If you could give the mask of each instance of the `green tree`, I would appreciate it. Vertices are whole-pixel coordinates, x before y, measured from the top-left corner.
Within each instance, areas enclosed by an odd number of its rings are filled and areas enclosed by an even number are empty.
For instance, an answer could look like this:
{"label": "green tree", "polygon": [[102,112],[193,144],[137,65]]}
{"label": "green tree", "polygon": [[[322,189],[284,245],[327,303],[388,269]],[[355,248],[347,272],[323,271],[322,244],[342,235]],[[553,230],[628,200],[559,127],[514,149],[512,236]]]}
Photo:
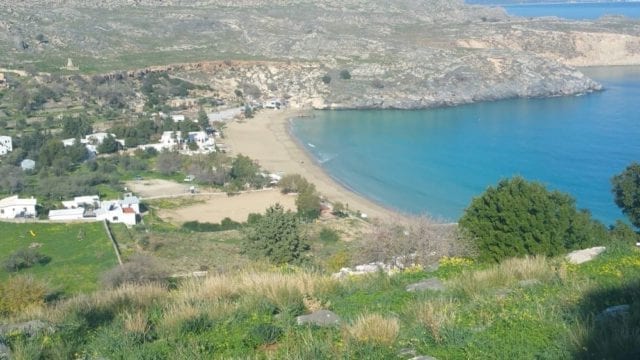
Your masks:
{"label": "green tree", "polygon": [[62,137],[67,138],[81,138],[93,132],[92,121],[82,116],[77,117],[65,116],[62,120]]}
{"label": "green tree", "polygon": [[301,232],[299,219],[295,214],[290,211],[285,212],[283,207],[279,203],[267,209],[265,215],[256,220],[254,225],[245,230],[243,245],[243,251],[253,257],[262,258],[266,258],[273,263],[277,264],[292,263],[299,263],[303,259],[304,253],[310,248]]}
{"label": "green tree", "polygon": [[121,148],[121,144],[117,141],[115,137],[108,135],[103,141],[97,148],[97,151],[102,154],[105,154],[114,153],[120,150]]}
{"label": "green tree", "polygon": [[350,70],[344,69],[340,71],[340,78],[344,80],[348,80],[351,79],[351,75],[349,71]]}
{"label": "green tree", "polygon": [[496,187],[490,187],[480,197],[474,198],[458,223],[473,239],[476,243],[481,260],[490,261],[498,261],[505,258],[530,254],[542,254],[553,257],[568,250],[601,242],[607,238],[606,230],[602,224],[593,220],[588,212],[576,210],[574,199],[568,195],[557,191],[549,191],[541,184],[527,181],[520,177],[500,181]]}
{"label": "green tree", "polygon": [[230,175],[232,179],[233,179],[236,185],[242,187],[247,183],[253,186],[257,186],[260,185],[260,178],[262,178],[259,173],[260,169],[258,165],[252,161],[249,157],[240,154],[233,160]]}
{"label": "green tree", "polygon": [[640,164],[635,162],[630,165],[620,174],[614,176],[612,180],[614,199],[616,204],[629,219],[634,226],[640,227]]}
{"label": "green tree", "polygon": [[197,115],[197,119],[200,126],[204,128],[207,127],[209,122],[207,114],[204,109],[205,108],[200,107],[200,108]]}
{"label": "green tree", "polygon": [[318,218],[320,214],[321,210],[321,201],[320,197],[316,191],[315,186],[316,185],[310,184],[297,194],[296,203],[298,214],[303,218],[309,220],[313,220]]}
{"label": "green tree", "polygon": [[156,167],[159,172],[165,175],[170,175],[175,173],[179,171],[182,167],[182,156],[178,153],[164,150],[157,156],[156,163]]}

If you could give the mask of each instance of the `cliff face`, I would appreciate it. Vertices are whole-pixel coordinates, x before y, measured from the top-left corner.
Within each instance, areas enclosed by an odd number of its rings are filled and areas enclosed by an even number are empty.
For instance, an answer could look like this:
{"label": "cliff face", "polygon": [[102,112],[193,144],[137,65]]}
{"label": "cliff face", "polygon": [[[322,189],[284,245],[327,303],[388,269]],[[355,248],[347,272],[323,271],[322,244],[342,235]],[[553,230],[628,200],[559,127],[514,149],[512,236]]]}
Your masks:
{"label": "cliff face", "polygon": [[[24,60],[36,62],[79,57],[86,63],[92,61],[129,66],[125,59],[131,59],[132,66],[211,59],[252,59],[253,63],[238,63],[206,74],[202,67],[182,73],[222,88],[234,86],[250,89],[259,97],[275,96],[295,99],[295,104],[325,108],[418,108],[514,97],[531,97],[565,95],[598,90],[600,86],[569,66],[640,64],[640,22],[619,18],[609,18],[595,22],[569,22],[551,19],[533,20],[508,17],[502,9],[466,5],[461,1],[429,0],[264,1],[180,0],[113,0],[87,3],[75,0],[29,1],[6,1],[0,4],[0,11],[7,15],[0,18],[0,62],[10,66]],[[341,79],[340,70],[349,70],[352,79]]]}

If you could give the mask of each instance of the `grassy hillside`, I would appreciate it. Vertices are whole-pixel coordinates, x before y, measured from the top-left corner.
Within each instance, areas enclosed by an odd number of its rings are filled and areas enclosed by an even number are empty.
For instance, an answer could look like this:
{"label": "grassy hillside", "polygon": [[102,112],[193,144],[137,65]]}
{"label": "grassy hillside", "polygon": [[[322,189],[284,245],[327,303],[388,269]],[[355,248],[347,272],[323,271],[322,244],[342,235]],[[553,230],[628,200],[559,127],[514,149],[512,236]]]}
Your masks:
{"label": "grassy hillside", "polygon": [[13,274],[30,274],[39,279],[47,281],[53,287],[67,293],[91,292],[97,289],[99,277],[101,273],[117,264],[117,260],[111,244],[106,234],[102,223],[64,224],[47,224],[43,223],[29,224],[21,224],[0,222],[0,261],[4,261],[12,252],[32,246],[37,246],[37,250],[42,254],[51,258],[50,262],[44,265],[36,265],[30,268],[21,270],[16,273],[10,273],[0,268],[0,283],[4,282]]}
{"label": "grassy hillside", "polygon": [[[34,358],[40,355],[56,357],[131,359],[173,359],[246,358],[327,359],[352,358],[370,359],[409,358],[414,354],[434,356],[439,359],[489,359],[633,358],[640,345],[640,288],[640,251],[624,246],[610,249],[593,262],[572,266],[561,259],[532,258],[507,260],[497,266],[481,265],[461,258],[444,258],[437,271],[428,273],[416,268],[390,276],[383,274],[339,280],[294,268],[278,268],[268,272],[250,272],[212,276],[205,279],[188,280],[171,290],[158,285],[132,286],[76,298],[29,313],[18,320],[41,319],[52,323],[58,331],[33,337],[16,336],[7,339],[17,358]],[[325,328],[297,325],[295,317],[319,309],[330,309],[342,318],[340,326]],[[441,279],[447,288],[443,291],[406,292],[407,284],[431,277]],[[608,306],[630,304],[629,313],[608,317],[597,316]]]}

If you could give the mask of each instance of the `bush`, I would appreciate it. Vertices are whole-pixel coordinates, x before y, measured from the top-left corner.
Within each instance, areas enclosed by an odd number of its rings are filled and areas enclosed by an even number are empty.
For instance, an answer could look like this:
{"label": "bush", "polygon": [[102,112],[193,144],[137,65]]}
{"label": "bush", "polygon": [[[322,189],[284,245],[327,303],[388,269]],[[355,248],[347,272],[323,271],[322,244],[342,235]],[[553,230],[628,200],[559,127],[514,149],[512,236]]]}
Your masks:
{"label": "bush", "polygon": [[332,79],[332,77],[328,74],[327,74],[322,77],[322,81],[323,83],[329,85]]}
{"label": "bush", "polygon": [[435,264],[443,256],[471,256],[475,253],[473,245],[459,235],[457,227],[439,223],[429,218],[423,216],[410,219],[404,226],[394,222],[374,224],[372,234],[362,241],[356,254],[358,263],[380,262],[402,268],[417,264],[428,266]]}
{"label": "bush", "polygon": [[0,315],[8,315],[17,314],[28,307],[35,306],[39,306],[43,305],[49,292],[49,288],[46,283],[35,279],[31,276],[16,276],[10,278],[5,282],[0,285]]}
{"label": "bush", "polygon": [[351,75],[349,71],[350,70],[344,69],[340,71],[340,78],[344,80],[348,80],[351,79]]}
{"label": "bush", "polygon": [[340,240],[340,236],[337,231],[334,230],[326,227],[323,227],[318,235],[320,240],[323,242],[332,243],[334,243]]}
{"label": "bush", "polygon": [[321,210],[321,201],[320,197],[316,191],[314,184],[309,184],[303,191],[299,192],[296,201],[297,211],[299,215],[303,218],[308,220],[312,220],[316,219],[320,216]]}
{"label": "bush", "polygon": [[135,255],[127,262],[110,270],[103,275],[102,282],[104,286],[111,288],[115,288],[125,284],[136,284],[159,283],[166,282],[169,273],[164,268],[156,259],[149,256],[139,255]]}
{"label": "bush", "polygon": [[282,177],[282,179],[278,182],[278,186],[283,194],[298,193],[309,187],[311,185],[305,178],[298,174],[289,174],[291,175],[286,175]]}
{"label": "bush", "polygon": [[289,211],[285,212],[283,207],[278,203],[268,209],[263,217],[246,230],[243,243],[243,252],[255,257],[263,257],[276,264],[291,263],[296,263],[301,261],[304,253],[309,247],[301,233],[299,220],[296,214]]}
{"label": "bush", "polygon": [[631,223],[637,227],[640,227],[640,163],[631,163],[621,174],[614,176],[612,180],[614,199],[616,204],[621,208],[623,213],[630,219]]}
{"label": "bush", "polygon": [[631,227],[622,221],[618,220],[610,229],[610,233],[612,240],[623,242],[623,243],[635,245],[638,242],[640,242],[640,235],[634,231]]}
{"label": "bush", "polygon": [[510,257],[539,254],[550,256],[555,256],[563,253],[569,249],[579,248],[600,243],[608,237],[606,230],[602,224],[592,219],[588,212],[576,210],[575,200],[568,195],[557,191],[549,191],[541,184],[527,181],[520,177],[500,181],[497,187],[489,187],[483,195],[472,200],[458,224],[470,235],[477,246],[481,260],[497,261]]}
{"label": "bush", "polygon": [[243,225],[240,223],[234,221],[227,217],[228,218],[223,219],[220,224],[214,223],[203,222],[203,223],[196,221],[191,221],[183,223],[182,228],[186,230],[197,232],[213,232],[233,230],[240,229]]}
{"label": "bush", "polygon": [[14,272],[31,267],[37,264],[43,265],[49,263],[51,259],[49,256],[43,255],[39,253],[36,249],[27,248],[18,250],[10,255],[9,258],[4,261],[3,266],[6,271],[10,272]]}

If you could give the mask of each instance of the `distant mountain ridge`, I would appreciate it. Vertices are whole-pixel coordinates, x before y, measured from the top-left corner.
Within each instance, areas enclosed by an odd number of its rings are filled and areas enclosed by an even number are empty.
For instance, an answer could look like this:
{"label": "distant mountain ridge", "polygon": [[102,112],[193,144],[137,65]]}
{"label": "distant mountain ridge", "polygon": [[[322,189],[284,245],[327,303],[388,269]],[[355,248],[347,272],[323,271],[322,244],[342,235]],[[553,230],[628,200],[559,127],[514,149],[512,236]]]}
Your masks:
{"label": "distant mountain ridge", "polygon": [[[250,0],[110,0],[102,1],[46,0],[4,1],[0,3],[0,66],[17,69],[27,63],[40,70],[56,72],[72,57],[82,71],[104,72],[170,64],[233,60],[251,61],[247,68],[230,67],[224,74],[226,86],[250,86],[269,96],[298,99],[299,104],[322,108],[422,108],[515,97],[533,97],[567,95],[597,90],[601,87],[570,66],[640,64],[640,23],[627,19],[606,19],[590,22],[569,22],[557,19],[524,19],[510,16],[501,8],[466,4],[460,0],[294,0],[280,1]],[[340,70],[348,70],[352,76],[348,81],[340,78]],[[333,81],[321,81],[328,74]],[[305,68],[305,74],[293,74]]]}

